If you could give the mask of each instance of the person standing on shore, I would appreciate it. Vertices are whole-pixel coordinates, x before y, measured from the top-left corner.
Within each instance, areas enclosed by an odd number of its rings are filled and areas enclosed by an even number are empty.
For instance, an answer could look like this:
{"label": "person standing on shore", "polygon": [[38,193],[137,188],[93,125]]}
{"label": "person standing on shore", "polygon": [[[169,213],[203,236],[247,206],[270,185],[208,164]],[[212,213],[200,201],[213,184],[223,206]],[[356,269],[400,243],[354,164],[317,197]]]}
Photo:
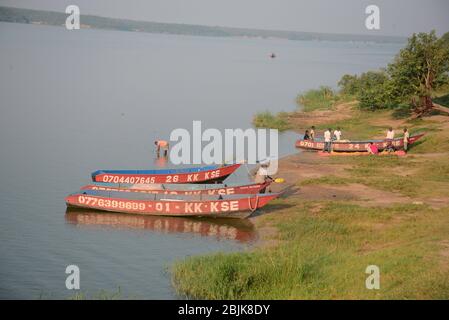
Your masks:
{"label": "person standing on shore", "polygon": [[312,126],[310,130],[310,140],[314,141],[315,137],[315,126]]}
{"label": "person standing on shore", "polygon": [[395,136],[395,133],[392,127],[390,127],[387,132],[386,140],[387,142],[386,150],[390,152],[393,151],[394,153],[395,149],[394,151],[393,141]]}
{"label": "person standing on shore", "polygon": [[331,153],[331,128],[328,128],[324,133],[324,142],[325,140],[324,147],[324,151],[330,153]]}
{"label": "person standing on shore", "polygon": [[169,145],[168,141],[162,140],[157,140],[153,143],[155,143],[157,149],[156,150],[157,155],[159,158],[160,154],[160,151],[161,149],[164,150],[164,157],[167,157],[169,146]]}
{"label": "person standing on shore", "polygon": [[407,128],[405,127],[403,131],[404,132],[403,141],[403,148],[406,153],[408,149],[408,147],[410,137],[410,135]]}

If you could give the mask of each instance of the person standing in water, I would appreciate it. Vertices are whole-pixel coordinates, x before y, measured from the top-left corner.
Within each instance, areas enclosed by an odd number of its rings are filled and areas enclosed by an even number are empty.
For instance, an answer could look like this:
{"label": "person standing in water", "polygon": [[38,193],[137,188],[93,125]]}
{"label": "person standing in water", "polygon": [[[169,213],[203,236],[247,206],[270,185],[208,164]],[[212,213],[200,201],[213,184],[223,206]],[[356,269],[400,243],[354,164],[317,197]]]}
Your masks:
{"label": "person standing in water", "polygon": [[164,152],[164,157],[167,157],[169,146],[169,145],[168,141],[162,140],[157,140],[153,143],[155,143],[157,149],[156,150],[157,155],[159,158],[160,154],[160,153],[161,148]]}

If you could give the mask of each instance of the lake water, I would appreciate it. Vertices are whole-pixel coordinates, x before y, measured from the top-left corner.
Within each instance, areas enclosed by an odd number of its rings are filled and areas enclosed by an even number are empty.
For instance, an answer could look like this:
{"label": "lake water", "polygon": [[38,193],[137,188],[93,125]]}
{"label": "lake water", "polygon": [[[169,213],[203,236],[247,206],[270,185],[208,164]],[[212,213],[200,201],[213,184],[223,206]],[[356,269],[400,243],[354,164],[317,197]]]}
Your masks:
{"label": "lake water", "polygon": [[[155,299],[176,298],[167,269],[176,259],[203,253],[246,249],[257,236],[249,222],[143,217],[87,212],[67,213],[63,197],[89,182],[91,172],[98,169],[150,168],[155,166],[153,142],[156,138],[166,138],[174,128],[192,128],[192,120],[201,120],[204,128],[249,128],[255,111],[293,111],[295,96],[301,91],[323,85],[333,86],[344,73],[358,73],[383,66],[401,49],[397,44],[302,41],[196,37],[94,30],[68,31],[60,27],[0,23],[0,276],[0,298],[65,298],[75,295],[65,287],[65,267],[73,263],[81,269],[81,292],[93,295],[102,290],[115,291],[120,287],[123,296]],[[280,135],[280,151],[282,155],[295,152],[293,145],[295,134],[288,132]],[[241,168],[233,180],[246,179],[246,170]],[[277,56],[274,60],[268,57],[273,51]]]}

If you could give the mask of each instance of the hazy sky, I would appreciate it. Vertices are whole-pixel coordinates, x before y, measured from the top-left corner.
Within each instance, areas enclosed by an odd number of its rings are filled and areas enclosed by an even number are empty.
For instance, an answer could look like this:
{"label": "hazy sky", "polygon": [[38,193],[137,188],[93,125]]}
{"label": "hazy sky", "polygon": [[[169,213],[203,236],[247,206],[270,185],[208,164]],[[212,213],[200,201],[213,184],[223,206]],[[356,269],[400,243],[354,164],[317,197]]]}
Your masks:
{"label": "hazy sky", "polygon": [[[392,35],[407,36],[414,32],[436,30],[439,35],[449,31],[449,0],[312,0],[306,1],[302,0],[0,0],[1,5],[57,11],[64,11],[66,6],[73,3],[80,7],[81,13],[112,17],[151,21],[254,28],[337,33]],[[381,12],[381,30],[366,30],[364,22],[366,17],[364,8],[371,4],[379,5]]]}

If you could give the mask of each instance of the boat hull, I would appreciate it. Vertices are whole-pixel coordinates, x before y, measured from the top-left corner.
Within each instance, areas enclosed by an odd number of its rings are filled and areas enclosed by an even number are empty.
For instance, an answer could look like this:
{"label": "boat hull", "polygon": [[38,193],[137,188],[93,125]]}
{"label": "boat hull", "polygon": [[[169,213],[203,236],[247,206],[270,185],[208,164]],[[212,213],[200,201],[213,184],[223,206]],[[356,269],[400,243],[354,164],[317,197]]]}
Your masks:
{"label": "boat hull", "polygon": [[113,212],[127,213],[149,215],[174,216],[183,216],[187,217],[192,216],[234,218],[246,218],[256,210],[263,207],[270,201],[279,196],[279,194],[264,194],[225,196],[221,199],[218,197],[210,197],[204,200],[199,199],[197,200],[185,196],[178,200],[176,198],[170,199],[164,199],[155,195],[153,199],[136,198],[128,197],[120,197],[116,194],[124,194],[115,192],[87,191],[71,194],[65,200],[68,207],[86,208],[91,209]]}
{"label": "boat hull", "polygon": [[148,170],[99,170],[91,174],[93,182],[118,183],[143,184],[169,184],[192,183],[205,183],[222,182],[230,175],[239,168],[241,164],[232,164],[234,165],[216,166],[211,166],[205,167],[184,169]]}
{"label": "boat hull", "polygon": [[82,187],[81,190],[90,190],[113,191],[150,194],[190,195],[220,195],[243,194],[257,194],[270,185],[270,182],[259,184],[235,185],[215,184],[211,185],[205,184],[198,185],[192,184],[183,185],[183,184],[174,185],[154,184],[116,184],[100,183],[90,184]]}
{"label": "boat hull", "polygon": [[[386,140],[372,140],[368,141],[360,141],[338,142],[332,142],[332,151],[337,152],[367,152],[367,147],[371,142],[376,145],[379,151],[386,149],[390,142]],[[299,139],[296,143],[295,146],[302,149],[316,151],[324,149],[324,141],[315,141]],[[404,145],[403,138],[397,138],[391,141],[392,144],[396,150],[403,149]],[[425,134],[421,134],[410,137],[409,144],[411,144],[415,142]]]}

